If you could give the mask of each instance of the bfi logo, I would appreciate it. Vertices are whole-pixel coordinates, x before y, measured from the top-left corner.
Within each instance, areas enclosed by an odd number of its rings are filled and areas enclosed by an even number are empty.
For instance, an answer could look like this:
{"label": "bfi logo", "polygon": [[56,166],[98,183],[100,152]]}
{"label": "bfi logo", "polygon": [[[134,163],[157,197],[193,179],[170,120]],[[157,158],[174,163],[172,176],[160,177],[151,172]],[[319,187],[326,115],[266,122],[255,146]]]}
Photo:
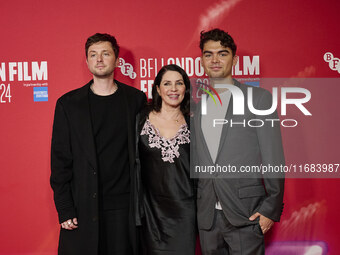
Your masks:
{"label": "bfi logo", "polygon": [[324,54],[324,61],[329,63],[329,66],[331,70],[336,71],[339,73],[340,73],[340,60],[339,58],[335,58],[332,53],[328,52]]}
{"label": "bfi logo", "polygon": [[124,62],[126,61],[122,58],[119,58],[119,62],[118,66],[121,70],[121,73],[125,76],[127,76],[131,78],[131,79],[135,79],[137,76],[136,72],[134,72],[133,67],[130,63]]}

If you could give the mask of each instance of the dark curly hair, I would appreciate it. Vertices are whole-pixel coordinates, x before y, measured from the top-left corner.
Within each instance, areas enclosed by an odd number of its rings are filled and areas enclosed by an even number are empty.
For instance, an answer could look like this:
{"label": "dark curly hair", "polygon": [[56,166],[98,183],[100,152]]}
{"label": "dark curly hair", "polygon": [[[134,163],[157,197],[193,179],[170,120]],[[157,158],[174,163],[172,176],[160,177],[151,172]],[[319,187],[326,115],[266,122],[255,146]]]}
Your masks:
{"label": "dark curly hair", "polygon": [[204,44],[208,41],[210,40],[215,41],[220,41],[221,45],[224,47],[229,47],[232,51],[232,55],[235,56],[237,48],[237,46],[234,41],[232,37],[226,32],[220,29],[216,28],[205,32],[206,31],[201,31],[200,36],[200,42],[199,46],[202,52],[203,52]]}
{"label": "dark curly hair", "polygon": [[162,67],[159,71],[154,81],[154,84],[152,90],[152,100],[149,106],[150,106],[149,111],[153,111],[158,112],[161,110],[162,104],[162,99],[158,93],[157,91],[157,87],[159,87],[161,83],[162,79],[164,75],[167,71],[175,71],[181,74],[182,77],[186,88],[183,100],[180,105],[181,113],[185,116],[189,115],[190,109],[190,80],[188,76],[184,70],[180,67],[178,65],[172,64],[171,65],[167,65]]}

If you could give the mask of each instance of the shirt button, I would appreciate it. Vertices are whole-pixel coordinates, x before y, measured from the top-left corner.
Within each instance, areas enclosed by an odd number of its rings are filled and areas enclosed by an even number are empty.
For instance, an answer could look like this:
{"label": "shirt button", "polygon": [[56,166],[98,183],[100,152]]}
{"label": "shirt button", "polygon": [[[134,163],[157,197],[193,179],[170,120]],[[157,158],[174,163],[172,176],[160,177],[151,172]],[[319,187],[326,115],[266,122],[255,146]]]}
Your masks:
{"label": "shirt button", "polygon": [[98,193],[94,193],[93,196],[93,198],[96,198],[97,194]]}

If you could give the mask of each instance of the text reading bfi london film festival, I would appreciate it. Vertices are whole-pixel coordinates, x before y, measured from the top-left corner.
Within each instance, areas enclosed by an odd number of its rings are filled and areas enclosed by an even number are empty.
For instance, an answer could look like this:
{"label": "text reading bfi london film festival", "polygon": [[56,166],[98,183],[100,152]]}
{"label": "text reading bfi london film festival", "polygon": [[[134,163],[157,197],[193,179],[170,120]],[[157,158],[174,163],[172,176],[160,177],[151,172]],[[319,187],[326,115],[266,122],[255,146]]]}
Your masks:
{"label": "text reading bfi london film festival", "polygon": [[[156,75],[161,67],[165,65],[174,64],[178,65],[185,70],[189,77],[200,77],[204,79],[206,78],[203,67],[201,65],[201,58],[199,57],[194,58],[190,57],[172,57],[168,58],[141,58],[139,62],[140,72],[140,87],[141,91],[147,93],[148,98],[152,98],[151,92],[152,90],[153,80]],[[238,63],[234,66],[233,71],[233,76],[256,76],[260,75],[260,56],[243,56],[239,58]]]}

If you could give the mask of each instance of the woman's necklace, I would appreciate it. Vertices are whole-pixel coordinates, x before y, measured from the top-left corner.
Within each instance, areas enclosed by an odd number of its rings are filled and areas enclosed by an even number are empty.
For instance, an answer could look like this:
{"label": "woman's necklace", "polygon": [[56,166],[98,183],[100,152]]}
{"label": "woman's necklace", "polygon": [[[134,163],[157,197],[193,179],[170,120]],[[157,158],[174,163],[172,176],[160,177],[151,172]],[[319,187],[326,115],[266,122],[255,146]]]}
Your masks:
{"label": "woman's necklace", "polygon": [[175,117],[176,118],[169,118],[171,119],[163,118],[165,117],[161,116],[161,113],[157,114],[159,118],[161,118],[163,120],[170,121],[168,120],[176,121],[174,122],[178,123],[180,119],[180,113],[181,113],[179,110],[178,112]]}

